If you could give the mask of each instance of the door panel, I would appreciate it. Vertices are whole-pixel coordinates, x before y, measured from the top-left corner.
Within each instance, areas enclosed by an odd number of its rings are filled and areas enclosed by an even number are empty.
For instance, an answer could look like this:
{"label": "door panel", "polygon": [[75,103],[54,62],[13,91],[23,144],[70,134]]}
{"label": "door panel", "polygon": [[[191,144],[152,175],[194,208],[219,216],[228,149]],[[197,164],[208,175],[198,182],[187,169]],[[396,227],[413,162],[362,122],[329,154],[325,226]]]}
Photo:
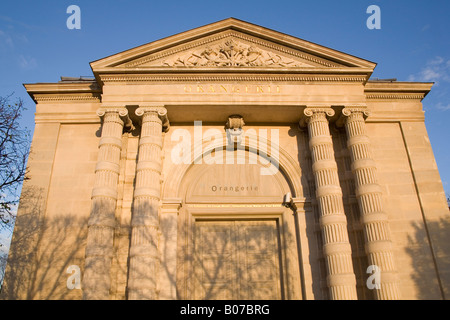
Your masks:
{"label": "door panel", "polygon": [[195,277],[194,281],[195,299],[236,299],[235,293],[237,288],[236,279],[236,253],[235,249],[236,236],[233,230],[234,224],[226,221],[219,223],[199,223],[196,227],[195,249],[194,260],[194,269]]}
{"label": "door panel", "polygon": [[194,273],[195,299],[281,299],[280,254],[280,247],[278,241],[278,231],[276,221],[242,221],[237,220],[233,221],[196,221],[195,226]]}

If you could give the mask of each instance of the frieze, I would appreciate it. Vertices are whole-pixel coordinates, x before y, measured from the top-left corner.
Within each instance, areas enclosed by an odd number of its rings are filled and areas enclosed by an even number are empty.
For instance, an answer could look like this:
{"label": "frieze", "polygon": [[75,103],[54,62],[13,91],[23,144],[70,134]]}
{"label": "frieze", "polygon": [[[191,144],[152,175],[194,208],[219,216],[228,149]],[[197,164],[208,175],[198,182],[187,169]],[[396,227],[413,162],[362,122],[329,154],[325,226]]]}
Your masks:
{"label": "frieze", "polygon": [[57,95],[51,94],[36,94],[35,93],[34,98],[37,102],[45,102],[68,101],[87,102],[91,101],[94,102],[98,102],[102,99],[101,98],[100,94],[87,94],[73,95],[61,94]]}
{"label": "frieze", "polygon": [[195,85],[184,85],[184,93],[233,93],[240,94],[238,93],[259,94],[267,93],[270,94],[277,94],[281,93],[281,86],[277,85],[268,85],[258,84],[254,85],[242,84],[235,84],[231,85],[227,84],[199,84]]}
{"label": "frieze", "polygon": [[391,100],[395,99],[408,100],[422,100],[425,96],[425,94],[421,93],[391,93],[366,93],[366,98],[372,100]]}

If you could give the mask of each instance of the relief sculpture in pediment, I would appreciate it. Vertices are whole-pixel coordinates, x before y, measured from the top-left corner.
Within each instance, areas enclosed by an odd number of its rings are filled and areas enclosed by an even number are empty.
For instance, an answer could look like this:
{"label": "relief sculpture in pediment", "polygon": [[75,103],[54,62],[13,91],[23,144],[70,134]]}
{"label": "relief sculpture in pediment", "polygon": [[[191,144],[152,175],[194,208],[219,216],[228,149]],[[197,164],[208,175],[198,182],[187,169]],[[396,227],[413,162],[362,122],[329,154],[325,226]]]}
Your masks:
{"label": "relief sculpture in pediment", "polygon": [[307,65],[289,58],[284,57],[277,53],[265,51],[255,46],[241,43],[231,39],[214,46],[209,46],[163,61],[162,65],[173,67],[181,66],[190,67],[256,67],[264,66],[273,67],[303,67]]}

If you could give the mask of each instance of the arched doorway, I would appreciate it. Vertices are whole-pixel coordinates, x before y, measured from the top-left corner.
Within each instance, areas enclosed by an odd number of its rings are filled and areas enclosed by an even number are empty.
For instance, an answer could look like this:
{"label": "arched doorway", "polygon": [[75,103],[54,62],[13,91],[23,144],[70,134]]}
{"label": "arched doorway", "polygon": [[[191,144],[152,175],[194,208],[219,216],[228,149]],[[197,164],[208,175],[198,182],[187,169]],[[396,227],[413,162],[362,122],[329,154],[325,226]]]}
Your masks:
{"label": "arched doorway", "polygon": [[292,209],[283,206],[283,199],[286,194],[298,192],[293,185],[288,170],[282,164],[283,155],[280,156],[280,168],[272,175],[262,175],[261,171],[268,162],[254,150],[247,148],[243,150],[226,151],[224,146],[224,156],[234,162],[213,163],[197,162],[186,167],[179,185],[178,194],[182,199],[182,205],[178,217],[178,228],[177,287],[178,297],[182,299],[302,299],[299,254],[299,240],[297,236],[295,213]]}

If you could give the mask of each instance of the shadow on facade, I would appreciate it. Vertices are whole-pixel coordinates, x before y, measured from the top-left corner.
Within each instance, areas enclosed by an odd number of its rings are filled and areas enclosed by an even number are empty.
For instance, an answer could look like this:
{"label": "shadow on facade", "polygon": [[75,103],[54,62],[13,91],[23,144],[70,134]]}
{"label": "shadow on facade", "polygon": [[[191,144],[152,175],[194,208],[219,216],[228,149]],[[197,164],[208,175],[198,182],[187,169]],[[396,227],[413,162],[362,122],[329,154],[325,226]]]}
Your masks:
{"label": "shadow on facade", "polygon": [[[302,129],[297,126],[292,126],[289,132],[290,136],[296,137],[299,151],[298,158],[302,174],[302,185],[307,203],[305,210],[306,231],[308,239],[309,255],[309,262],[311,266],[312,288],[315,299],[322,300],[329,300],[329,295],[327,281],[327,268],[323,251],[323,239],[319,221],[320,213],[316,197],[316,190],[315,179],[312,170],[312,156],[309,147],[309,138],[307,129]],[[347,220],[347,226],[349,237],[349,241],[352,248],[352,259],[354,272],[356,277],[357,297],[361,300],[373,300],[373,294],[366,287],[366,276],[365,271],[368,265],[367,257],[364,251],[364,239],[359,210],[355,195],[355,187],[351,173],[350,160],[347,148],[345,132],[337,129],[333,126],[330,126],[330,134],[332,135],[334,156],[336,161],[339,177],[339,182],[342,190],[344,210]]]}
{"label": "shadow on facade", "polygon": [[326,284],[326,269],[324,257],[322,251],[322,238],[321,231],[319,227],[319,214],[317,205],[315,201],[315,181],[312,172],[312,165],[311,154],[309,148],[309,144],[308,131],[305,129],[301,129],[297,126],[292,126],[289,131],[289,135],[297,138],[298,151],[304,151],[297,154],[297,158],[302,172],[301,183],[304,194],[297,196],[306,198],[305,214],[306,230],[308,242],[309,254],[308,259],[311,266],[312,289],[315,299],[322,300],[328,299],[328,290]]}
{"label": "shadow on facade", "polygon": [[[437,221],[428,222],[426,227],[421,223],[413,223],[414,234],[408,235],[408,246],[405,251],[411,258],[414,270],[412,278],[416,285],[417,291],[417,299],[425,300],[426,299],[450,299],[449,287],[450,273],[450,257],[448,253],[448,245],[450,242],[450,218],[441,218]],[[433,250],[435,259],[430,258],[429,234],[433,235],[432,244],[433,242]],[[437,269],[439,273],[439,278],[437,275]]]}
{"label": "shadow on facade", "polygon": [[87,219],[80,218],[75,215],[61,215],[61,217],[43,217],[45,205],[42,188],[30,186],[24,186],[21,197],[20,206],[12,241],[5,274],[5,279],[0,298],[5,300],[68,299],[76,299],[81,297],[80,290],[67,290],[67,280],[70,275],[66,272],[69,265],[77,265],[83,270],[84,250],[87,232]]}
{"label": "shadow on facade", "polygon": [[[280,254],[281,248],[280,238],[276,234],[275,228],[271,228],[269,224],[265,226],[252,225],[252,221],[225,221],[223,226],[214,226],[215,231],[208,230],[195,236],[194,245],[195,249],[188,253],[184,260],[187,276],[181,290],[186,292],[187,298],[179,291],[179,298],[214,300],[232,299],[233,300],[286,299],[285,291],[288,279],[284,273],[286,263],[290,263],[288,259],[282,259]],[[247,225],[239,225],[246,222],[250,223]]]}
{"label": "shadow on facade", "polygon": [[[297,235],[294,230],[289,230],[287,219],[264,218],[260,216],[253,218],[249,215],[244,219],[232,215],[228,217],[223,215],[219,218],[209,218],[198,217],[195,222],[190,221],[190,216],[187,212],[180,214],[178,227],[180,239],[179,244],[179,253],[177,267],[177,298],[182,299],[203,299],[207,300],[228,299],[297,299],[299,295],[298,281],[305,285],[300,279],[303,273],[294,274],[293,269],[302,268],[302,263],[298,261],[296,254],[289,255],[295,248],[294,242],[299,245]],[[168,233],[160,235],[162,237],[171,237]],[[198,232],[202,228],[207,231],[203,234]],[[289,185],[289,179],[283,174]],[[171,282],[176,279],[172,276]],[[277,225],[282,223],[286,225]]]}

